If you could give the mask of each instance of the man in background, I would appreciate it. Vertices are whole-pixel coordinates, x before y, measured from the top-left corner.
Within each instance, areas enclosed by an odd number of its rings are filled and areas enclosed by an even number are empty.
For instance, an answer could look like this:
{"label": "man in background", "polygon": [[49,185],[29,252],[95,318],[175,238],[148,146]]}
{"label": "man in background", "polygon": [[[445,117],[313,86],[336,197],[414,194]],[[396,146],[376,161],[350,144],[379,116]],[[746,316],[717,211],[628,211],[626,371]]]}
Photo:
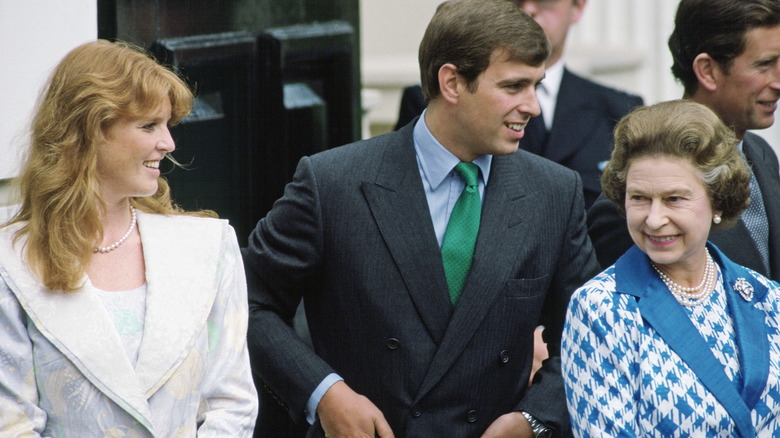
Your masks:
{"label": "man in background", "polygon": [[[537,93],[541,109],[541,115],[533,118],[526,129],[526,134],[520,143],[520,148],[552,160],[578,172],[582,178],[585,205],[588,209],[599,195],[601,170],[611,154],[612,131],[616,123],[633,108],[643,104],[643,98],[601,85],[573,73],[565,67],[564,49],[570,27],[579,21],[585,8],[587,0],[507,0],[525,11],[540,24],[551,43],[551,54],[546,63],[546,76],[538,88]],[[420,87],[412,86],[404,90],[396,129],[406,124],[419,114],[425,106]]]}
{"label": "man in background", "polygon": [[[735,262],[748,267],[774,280],[780,280],[780,181],[777,156],[764,139],[746,130],[769,128],[774,122],[774,116],[780,96],[780,3],[776,0],[682,0],[679,4],[675,20],[675,27],[668,44],[673,58],[672,72],[685,88],[683,97],[708,106],[736,133],[740,147],[752,169],[751,188],[751,204],[735,227],[711,231],[710,240]],[[606,269],[633,244],[626,227],[626,220],[603,195],[588,212],[589,233],[597,252],[600,264]]]}
{"label": "man in background", "polygon": [[[540,26],[526,13],[502,0],[451,0],[440,4],[421,42],[419,58],[423,89],[429,104],[422,116],[398,131],[303,158],[285,193],[252,233],[244,253],[249,286],[250,319],[248,341],[257,384],[269,389],[295,420],[312,424],[307,436],[453,437],[462,438],[570,436],[569,423],[560,371],[560,336],[570,293],[599,270],[587,234],[580,178],[575,172],[517,148],[529,118],[539,114],[535,88],[543,76],[550,45]],[[534,328],[544,324],[549,356],[528,386],[533,358]],[[289,326],[300,300],[305,307],[313,348],[304,343]]]}

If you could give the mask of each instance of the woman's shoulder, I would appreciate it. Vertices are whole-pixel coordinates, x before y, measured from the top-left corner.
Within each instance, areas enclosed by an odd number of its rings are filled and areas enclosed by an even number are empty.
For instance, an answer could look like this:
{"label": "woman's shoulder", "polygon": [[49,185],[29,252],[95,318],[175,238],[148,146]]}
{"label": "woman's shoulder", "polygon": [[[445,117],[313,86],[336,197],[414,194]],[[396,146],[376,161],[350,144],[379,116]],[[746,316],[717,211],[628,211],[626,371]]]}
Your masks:
{"label": "woman's shoulder", "polygon": [[24,225],[24,223],[17,222],[9,225],[6,225],[0,228],[0,251],[7,253],[17,254],[16,246],[22,247],[25,239],[23,235],[19,240],[16,237],[20,230]]}
{"label": "woman's shoulder", "polygon": [[15,222],[8,224],[3,224],[0,228],[0,236],[13,236],[24,226],[26,222]]}
{"label": "woman's shoulder", "polygon": [[774,303],[780,298],[780,284],[776,281],[772,280],[761,274],[747,267],[743,267],[748,274],[753,277],[753,282],[764,288],[767,292],[759,295],[764,298],[760,301],[770,301]]}
{"label": "woman's shoulder", "polygon": [[597,295],[601,296],[614,294],[616,289],[615,272],[615,267],[612,265],[595,276],[586,282],[579,288],[574,293],[581,296],[586,296]]}
{"label": "woman's shoulder", "polygon": [[212,229],[222,229],[226,227],[230,227],[228,219],[206,217],[184,214],[164,214],[150,213],[137,210],[139,219],[149,224],[155,225],[158,224],[168,226],[173,226]]}
{"label": "woman's shoulder", "polygon": [[188,242],[192,243],[223,242],[227,239],[235,239],[235,231],[226,219],[213,218],[184,215],[168,215],[138,212],[138,223],[142,236],[152,236],[156,239],[172,242]]}
{"label": "woman's shoulder", "polygon": [[612,265],[588,281],[575,291],[572,296],[570,302],[570,306],[576,307],[584,305],[594,309],[601,311],[618,307],[623,308],[629,307],[629,302],[634,301],[632,296],[627,294],[616,291],[615,266]]}

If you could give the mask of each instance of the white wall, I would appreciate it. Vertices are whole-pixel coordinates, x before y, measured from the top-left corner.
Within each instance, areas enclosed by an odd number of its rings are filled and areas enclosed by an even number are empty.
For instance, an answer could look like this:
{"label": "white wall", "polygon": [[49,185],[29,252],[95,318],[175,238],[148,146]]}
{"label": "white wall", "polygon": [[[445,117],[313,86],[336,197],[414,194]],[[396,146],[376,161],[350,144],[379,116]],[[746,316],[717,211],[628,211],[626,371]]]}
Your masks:
{"label": "white wall", "polygon": [[27,126],[40,89],[52,68],[64,54],[79,44],[97,38],[97,0],[0,0],[0,57],[2,64],[0,71],[1,96],[0,107],[0,179],[10,178],[16,175]]}
{"label": "white wall", "polygon": [[419,83],[420,79],[417,58],[417,50],[427,25],[441,0],[360,0],[361,64],[363,87],[369,91],[364,91],[364,108],[368,109],[368,117],[364,124],[364,137],[390,130],[396,122],[401,93],[404,86]]}

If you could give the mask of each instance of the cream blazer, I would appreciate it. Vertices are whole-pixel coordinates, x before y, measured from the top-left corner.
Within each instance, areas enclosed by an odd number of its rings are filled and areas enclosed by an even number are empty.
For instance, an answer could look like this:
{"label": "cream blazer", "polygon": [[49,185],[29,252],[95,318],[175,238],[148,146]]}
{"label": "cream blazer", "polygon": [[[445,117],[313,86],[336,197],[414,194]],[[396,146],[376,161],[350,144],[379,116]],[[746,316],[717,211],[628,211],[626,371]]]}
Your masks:
{"label": "cream blazer", "polygon": [[89,287],[71,294],[48,292],[21,261],[22,241],[12,246],[14,226],[0,232],[0,437],[251,437],[257,413],[257,396],[252,379],[246,346],[247,316],[246,282],[234,229],[222,220],[138,213],[138,224],[143,246],[148,292],[143,336],[136,368],[132,367],[115,328],[99,297]]}

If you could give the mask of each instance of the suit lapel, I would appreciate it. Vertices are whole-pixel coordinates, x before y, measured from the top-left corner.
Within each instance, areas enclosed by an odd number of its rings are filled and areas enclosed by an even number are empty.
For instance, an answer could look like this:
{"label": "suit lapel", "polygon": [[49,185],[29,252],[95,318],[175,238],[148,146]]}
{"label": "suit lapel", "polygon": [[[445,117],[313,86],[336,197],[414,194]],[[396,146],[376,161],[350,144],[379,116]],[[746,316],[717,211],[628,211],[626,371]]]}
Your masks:
{"label": "suit lapel", "polygon": [[581,147],[583,142],[591,137],[591,132],[597,125],[599,112],[588,110],[587,108],[594,103],[588,100],[589,93],[583,92],[583,84],[577,84],[576,79],[568,70],[564,68],[556,103],[552,129],[549,136],[546,150],[543,156],[553,161],[560,163],[564,161]]}
{"label": "suit lapel", "polygon": [[[144,393],[149,397],[164,384],[191,350],[198,334],[203,332],[217,289],[217,273],[221,260],[221,223],[217,221],[138,213],[138,224],[142,238],[148,290],[144,334],[135,371]],[[187,264],[179,262],[182,254],[193,255],[196,262]]]}
{"label": "suit lapel", "polygon": [[723,370],[723,366],[713,355],[710,349],[682,307],[665,287],[660,279],[652,273],[647,257],[634,245],[616,264],[616,292],[629,294],[637,297],[638,307],[642,316],[647,322],[669,346],[688,366],[705,386],[729,413],[742,437],[751,437],[755,435],[751,420],[750,410],[735,386],[728,378]]}
{"label": "suit lapel", "polygon": [[[729,311],[731,315],[735,329],[735,338],[740,354],[741,361],[740,365],[743,383],[740,393],[750,409],[754,408],[765,388],[769,372],[769,343],[766,330],[764,311],[756,307],[756,303],[763,301],[767,295],[768,289],[761,284],[744,268],[729,261],[723,253],[716,248],[711,248],[712,257],[722,268],[723,280]],[[753,296],[749,301],[743,297],[733,288],[737,283],[749,284],[753,291]]]}
{"label": "suit lapel", "polygon": [[533,183],[522,177],[528,173],[523,171],[524,161],[512,159],[506,156],[494,156],[490,177],[485,193],[481,222],[472,267],[459,300],[440,346],[435,355],[419,391],[415,403],[425,396],[445,374],[466,346],[494,303],[496,298],[504,289],[503,285],[510,276],[515,257],[506,256],[517,252],[517,241],[530,231],[520,215],[524,208],[534,208],[530,205],[524,205],[525,187],[533,187]]}
{"label": "suit lapel", "polygon": [[744,138],[743,151],[750,162],[759,184],[769,225],[769,255],[772,274],[772,278],[777,278],[780,271],[780,240],[778,230],[773,228],[773,224],[780,224],[780,179],[777,168],[770,165],[772,162],[776,162],[776,158],[766,156],[766,152],[755,143],[760,140],[755,138],[755,134],[747,133]]}
{"label": "suit lapel", "polygon": [[[99,297],[90,286],[72,293],[50,292],[21,263],[21,255],[12,249],[8,238],[13,233],[5,231],[0,249],[0,264],[3,277],[36,327],[82,374],[90,383],[129,413],[148,429],[153,430],[150,408],[113,324]],[[21,240],[16,248],[21,248]]]}
{"label": "suit lapel", "polygon": [[376,181],[362,183],[362,190],[381,234],[424,323],[435,342],[441,342],[452,312],[443,266],[416,159],[410,127],[396,134],[406,136],[400,147],[391,142],[385,143],[385,151]]}

